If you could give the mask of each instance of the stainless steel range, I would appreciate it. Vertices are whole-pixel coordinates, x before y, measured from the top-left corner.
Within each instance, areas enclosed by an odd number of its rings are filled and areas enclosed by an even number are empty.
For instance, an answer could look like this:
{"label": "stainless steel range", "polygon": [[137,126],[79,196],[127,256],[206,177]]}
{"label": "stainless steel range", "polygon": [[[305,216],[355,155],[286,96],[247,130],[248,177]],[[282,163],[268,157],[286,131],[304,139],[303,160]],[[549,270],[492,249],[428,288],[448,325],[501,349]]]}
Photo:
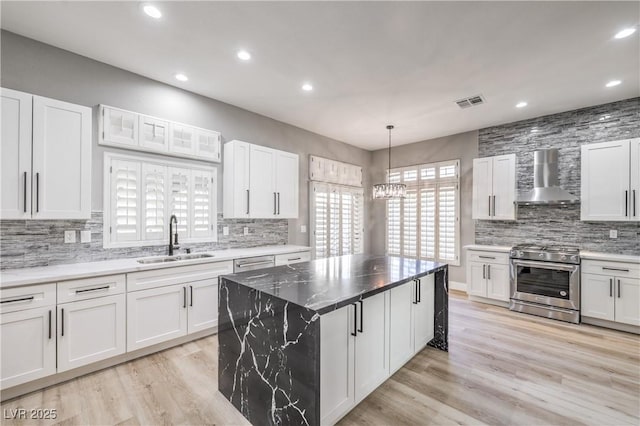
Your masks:
{"label": "stainless steel range", "polygon": [[510,280],[511,292],[510,309],[516,311],[574,323],[580,323],[580,257],[578,248],[573,247],[553,246],[520,245],[512,248],[510,254]]}

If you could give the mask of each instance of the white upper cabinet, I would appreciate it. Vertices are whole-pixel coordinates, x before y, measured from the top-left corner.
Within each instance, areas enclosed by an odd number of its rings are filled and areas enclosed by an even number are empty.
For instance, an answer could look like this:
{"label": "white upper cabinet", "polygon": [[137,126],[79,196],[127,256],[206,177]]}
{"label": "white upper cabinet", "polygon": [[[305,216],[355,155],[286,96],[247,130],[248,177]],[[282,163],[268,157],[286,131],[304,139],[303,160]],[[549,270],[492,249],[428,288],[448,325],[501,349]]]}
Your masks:
{"label": "white upper cabinet", "polygon": [[623,140],[583,145],[581,163],[581,220],[588,221],[640,221],[640,138],[628,140]]}
{"label": "white upper cabinet", "polygon": [[2,173],[1,204],[0,216],[4,219],[23,219],[31,217],[31,187],[32,175],[31,171],[32,149],[32,95],[8,89],[2,89],[1,94],[2,98],[1,111],[1,130],[0,165]]}
{"label": "white upper cabinet", "polygon": [[10,90],[2,89],[2,148],[1,152],[2,174],[2,218],[43,219],[90,219],[91,188],[91,108]]}
{"label": "white upper cabinet", "polygon": [[190,158],[214,162],[221,162],[221,138],[218,132],[168,120],[108,106],[100,105],[99,144],[112,146],[139,151],[160,153],[172,156]]}
{"label": "white upper cabinet", "polygon": [[362,187],[362,167],[348,163],[336,161],[314,155],[310,155],[309,160],[309,179],[312,181],[332,183],[358,187]]}
{"label": "white upper cabinet", "polygon": [[225,144],[224,176],[223,180],[224,188],[223,201],[225,218],[298,218],[298,189],[299,159],[298,155],[240,141],[234,140]]}
{"label": "white upper cabinet", "polygon": [[101,113],[101,128],[100,130],[103,140],[116,144],[134,146],[138,145],[138,118],[137,114],[131,112],[108,107],[103,107]]}
{"label": "white upper cabinet", "polygon": [[508,154],[499,156],[474,159],[473,166],[473,198],[472,215],[473,219],[498,220],[515,220],[516,216],[516,158],[515,154]]}
{"label": "white upper cabinet", "polygon": [[151,151],[166,152],[168,151],[169,139],[169,121],[161,120],[147,116],[140,116],[139,121],[139,145]]}

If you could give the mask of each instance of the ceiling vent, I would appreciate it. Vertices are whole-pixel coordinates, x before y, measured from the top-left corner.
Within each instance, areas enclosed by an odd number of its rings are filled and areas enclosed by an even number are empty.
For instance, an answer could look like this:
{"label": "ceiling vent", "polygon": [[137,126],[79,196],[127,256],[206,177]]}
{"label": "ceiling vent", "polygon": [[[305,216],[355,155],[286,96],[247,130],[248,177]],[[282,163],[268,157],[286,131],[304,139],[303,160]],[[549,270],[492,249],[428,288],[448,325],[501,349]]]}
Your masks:
{"label": "ceiling vent", "polygon": [[472,97],[461,99],[454,102],[459,106],[459,107],[463,109],[483,104],[486,102],[483,96],[481,95],[472,96]]}

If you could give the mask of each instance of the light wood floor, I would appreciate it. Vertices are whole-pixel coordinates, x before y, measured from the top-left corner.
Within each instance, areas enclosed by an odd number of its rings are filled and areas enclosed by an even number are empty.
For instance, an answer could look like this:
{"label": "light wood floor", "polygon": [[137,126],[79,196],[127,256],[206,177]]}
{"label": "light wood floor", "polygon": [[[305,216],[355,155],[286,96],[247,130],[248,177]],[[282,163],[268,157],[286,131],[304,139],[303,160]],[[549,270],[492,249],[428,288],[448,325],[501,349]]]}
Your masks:
{"label": "light wood floor", "polygon": [[[428,347],[388,380],[342,420],[340,425],[416,425],[439,424],[572,425],[580,424],[605,425],[640,424],[640,338],[634,335],[583,325],[578,326],[511,312],[502,308],[470,302],[462,295],[453,293],[450,308],[450,350],[448,354]],[[239,425],[248,423],[217,391],[217,338],[213,336],[58,385],[2,404],[3,411],[18,408],[56,408],[59,419],[42,424],[198,424]],[[2,425],[34,424],[33,421],[9,421],[3,418]]]}

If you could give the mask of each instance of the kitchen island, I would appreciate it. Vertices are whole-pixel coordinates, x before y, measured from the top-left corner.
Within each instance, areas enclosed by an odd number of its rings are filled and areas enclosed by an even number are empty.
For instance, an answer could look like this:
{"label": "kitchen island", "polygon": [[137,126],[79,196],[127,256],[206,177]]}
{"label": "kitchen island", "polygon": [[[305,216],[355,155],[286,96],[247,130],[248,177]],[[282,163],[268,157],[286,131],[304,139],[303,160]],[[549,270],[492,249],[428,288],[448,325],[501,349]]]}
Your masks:
{"label": "kitchen island", "polygon": [[219,277],[219,391],[253,424],[303,424],[314,425],[335,423],[427,344],[442,350],[448,350],[448,266],[444,264],[396,257],[361,255],[349,255]]}

